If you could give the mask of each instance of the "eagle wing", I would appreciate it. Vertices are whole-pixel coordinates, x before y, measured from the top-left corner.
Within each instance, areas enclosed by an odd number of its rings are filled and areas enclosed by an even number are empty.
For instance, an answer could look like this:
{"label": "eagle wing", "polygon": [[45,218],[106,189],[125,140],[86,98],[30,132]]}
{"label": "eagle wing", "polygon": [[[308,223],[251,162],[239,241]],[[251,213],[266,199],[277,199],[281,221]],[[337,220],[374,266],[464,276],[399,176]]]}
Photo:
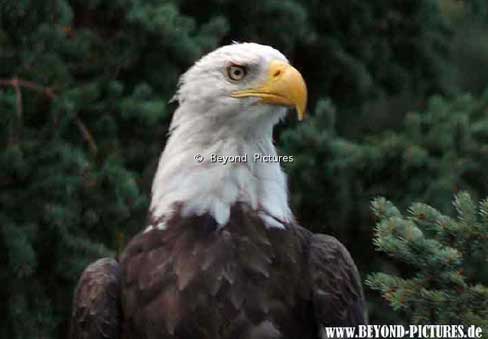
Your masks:
{"label": "eagle wing", "polygon": [[367,323],[365,304],[361,282],[356,266],[347,249],[336,239],[330,236],[319,234],[314,234],[311,239],[309,257],[309,269],[311,280],[314,314],[317,326],[321,329],[325,326],[339,327],[340,326],[348,327]]}
{"label": "eagle wing", "polygon": [[102,258],[89,265],[82,274],[75,291],[71,322],[70,339],[120,339],[120,319],[121,315],[120,296],[120,270],[118,262],[111,258]]}

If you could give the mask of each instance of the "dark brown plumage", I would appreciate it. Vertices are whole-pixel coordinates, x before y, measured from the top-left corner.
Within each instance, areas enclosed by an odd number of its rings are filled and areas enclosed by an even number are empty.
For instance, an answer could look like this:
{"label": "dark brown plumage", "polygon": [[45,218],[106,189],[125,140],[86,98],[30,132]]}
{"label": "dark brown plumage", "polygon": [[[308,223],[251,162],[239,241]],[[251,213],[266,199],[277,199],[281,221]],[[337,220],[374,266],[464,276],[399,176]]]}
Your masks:
{"label": "dark brown plumage", "polygon": [[73,303],[73,308],[70,332],[70,339],[120,338],[120,326],[121,322],[120,301],[120,295],[121,277],[119,265],[114,259],[106,258],[98,260],[86,268],[82,275],[76,288]]}
{"label": "dark brown plumage", "polygon": [[[90,336],[73,334],[71,338],[150,339],[182,338],[187,339],[275,339],[318,338],[321,326],[352,326],[366,322],[362,289],[356,268],[346,249],[334,238],[323,235],[315,235],[297,225],[288,224],[286,229],[266,228],[262,221],[246,205],[238,204],[232,208],[229,224],[219,229],[212,217],[206,216],[185,218],[173,217],[164,231],[154,230],[137,235],[129,244],[120,259],[121,275],[121,292],[122,318],[119,317],[113,296],[119,288],[109,277],[116,279],[115,264],[98,266],[97,275],[84,272],[75,297],[74,326],[75,331],[91,329]],[[107,323],[111,331],[99,326],[110,316],[111,311],[114,317]],[[76,318],[80,314],[92,314],[92,318]],[[85,284],[98,285],[97,288],[84,288]],[[91,327],[87,325],[87,320],[97,321]],[[112,327],[116,321],[120,334]],[[113,305],[108,309],[103,307],[108,304]],[[86,303],[86,299],[96,301]]]}

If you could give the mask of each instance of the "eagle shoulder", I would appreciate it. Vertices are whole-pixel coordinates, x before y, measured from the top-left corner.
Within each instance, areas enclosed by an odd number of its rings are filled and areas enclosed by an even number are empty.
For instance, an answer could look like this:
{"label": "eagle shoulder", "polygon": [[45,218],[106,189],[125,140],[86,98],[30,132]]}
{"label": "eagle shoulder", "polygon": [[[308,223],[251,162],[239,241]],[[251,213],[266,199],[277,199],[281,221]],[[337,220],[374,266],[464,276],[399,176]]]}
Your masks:
{"label": "eagle shoulder", "polygon": [[91,264],[85,269],[81,276],[75,291],[73,302],[73,308],[70,329],[70,339],[120,339],[121,310],[120,301],[120,290],[121,286],[120,282],[121,274],[118,262],[111,258],[102,258]]}
{"label": "eagle shoulder", "polygon": [[313,234],[310,240],[309,255],[309,271],[311,282],[314,314],[316,322],[318,326],[354,326],[367,323],[364,297],[361,283],[358,271],[354,262],[346,248],[338,240],[331,236],[320,234]]}

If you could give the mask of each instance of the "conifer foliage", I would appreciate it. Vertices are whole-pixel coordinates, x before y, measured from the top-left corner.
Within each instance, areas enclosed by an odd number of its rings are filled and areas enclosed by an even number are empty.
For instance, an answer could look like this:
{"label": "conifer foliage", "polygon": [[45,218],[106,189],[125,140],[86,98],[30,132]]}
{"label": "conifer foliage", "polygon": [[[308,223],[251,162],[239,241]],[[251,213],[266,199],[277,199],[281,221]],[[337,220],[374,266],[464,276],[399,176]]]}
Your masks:
{"label": "conifer foliage", "polygon": [[453,218],[443,214],[426,204],[415,203],[408,210],[408,214],[404,215],[390,202],[383,198],[376,199],[373,203],[373,212],[379,220],[376,226],[374,242],[378,250],[387,254],[391,257],[410,266],[412,270],[408,277],[402,277],[397,274],[376,273],[369,276],[367,284],[374,289],[380,291],[393,308],[406,315],[405,322],[420,324],[459,324],[480,326],[488,331],[488,287],[486,283],[488,275],[487,259],[488,253],[488,198],[476,204],[468,193],[463,192],[456,195],[454,202],[457,216]]}
{"label": "conifer foliage", "polygon": [[1,254],[0,290],[0,338],[64,338],[70,313],[73,289],[81,271],[93,260],[102,256],[114,256],[123,244],[123,238],[129,238],[144,226],[153,165],[162,148],[170,110],[169,101],[180,73],[201,54],[215,47],[226,29],[225,22],[218,18],[199,25],[192,19],[181,14],[175,3],[160,1],[0,1],[0,250]]}

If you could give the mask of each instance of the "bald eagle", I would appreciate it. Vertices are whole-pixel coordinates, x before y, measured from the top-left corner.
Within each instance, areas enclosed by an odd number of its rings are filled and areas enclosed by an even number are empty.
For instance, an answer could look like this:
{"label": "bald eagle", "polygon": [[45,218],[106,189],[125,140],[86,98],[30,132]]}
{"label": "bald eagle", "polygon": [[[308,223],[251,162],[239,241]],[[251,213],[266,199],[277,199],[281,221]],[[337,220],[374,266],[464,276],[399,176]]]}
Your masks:
{"label": "bald eagle", "polygon": [[[272,140],[273,126],[285,116],[288,107],[296,108],[300,119],[304,117],[307,97],[306,85],[300,73],[291,66],[284,55],[272,47],[251,43],[241,43],[222,47],[203,57],[181,77],[175,99],[180,103],[172,119],[169,136],[154,179],[147,227],[131,240],[118,260],[103,258],[92,264],[83,272],[75,292],[70,333],[72,339],[170,339],[300,339],[319,338],[323,326],[354,326],[366,322],[363,292],[356,267],[345,247],[333,237],[312,233],[298,225],[289,206],[286,178],[281,169]],[[260,161],[265,155],[269,161]]]}

